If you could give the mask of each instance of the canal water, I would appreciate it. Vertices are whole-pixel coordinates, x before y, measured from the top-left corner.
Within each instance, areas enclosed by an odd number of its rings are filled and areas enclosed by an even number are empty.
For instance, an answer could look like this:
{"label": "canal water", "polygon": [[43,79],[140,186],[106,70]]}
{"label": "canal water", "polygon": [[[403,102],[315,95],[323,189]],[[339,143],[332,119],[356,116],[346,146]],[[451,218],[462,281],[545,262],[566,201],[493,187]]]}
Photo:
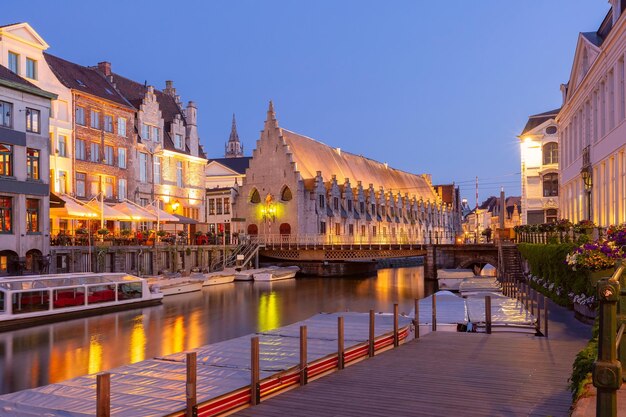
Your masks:
{"label": "canal water", "polygon": [[354,311],[363,312],[373,309],[378,312],[391,312],[394,303],[398,303],[400,313],[411,311],[414,298],[421,298],[432,293],[434,283],[424,280],[423,267],[378,270],[377,276],[354,278],[301,278],[270,283],[238,282],[204,288],[201,292],[166,297],[162,305],[45,325],[0,334],[0,390],[2,394],[35,387],[140,361],[157,356],[165,355],[232,338],[297,322],[320,312]]}

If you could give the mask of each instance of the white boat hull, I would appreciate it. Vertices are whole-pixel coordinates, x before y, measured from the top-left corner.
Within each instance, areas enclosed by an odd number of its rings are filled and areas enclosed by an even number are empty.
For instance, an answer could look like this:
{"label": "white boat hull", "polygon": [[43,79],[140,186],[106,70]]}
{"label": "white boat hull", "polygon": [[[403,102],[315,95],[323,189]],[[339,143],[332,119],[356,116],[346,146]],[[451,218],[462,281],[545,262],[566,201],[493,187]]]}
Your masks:
{"label": "white boat hull", "polygon": [[208,286],[224,284],[228,283],[232,283],[235,279],[235,275],[234,274],[232,275],[218,275],[209,277],[203,282],[203,286]]}
{"label": "white boat hull", "polygon": [[157,279],[150,282],[152,288],[157,290],[165,296],[194,292],[202,290],[203,281],[192,279],[191,280],[187,279],[176,278],[170,279],[165,278],[161,279]]}
{"label": "white boat hull", "polygon": [[278,268],[263,272],[259,272],[254,274],[254,281],[268,282],[296,278],[295,277],[299,269],[298,267],[286,267],[284,268]]}

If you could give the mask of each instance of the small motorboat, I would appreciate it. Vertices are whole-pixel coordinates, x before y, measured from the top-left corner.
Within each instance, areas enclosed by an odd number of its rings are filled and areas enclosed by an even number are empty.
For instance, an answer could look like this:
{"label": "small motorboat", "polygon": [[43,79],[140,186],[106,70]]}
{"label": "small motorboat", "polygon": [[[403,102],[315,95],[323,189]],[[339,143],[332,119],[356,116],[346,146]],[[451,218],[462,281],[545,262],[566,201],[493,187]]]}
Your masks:
{"label": "small motorboat", "polygon": [[252,281],[255,274],[262,273],[278,268],[277,266],[271,266],[267,267],[255,269],[251,269],[243,270],[236,272],[235,277],[235,281]]}
{"label": "small motorboat", "polygon": [[258,272],[254,274],[254,280],[263,282],[283,280],[288,279],[295,278],[295,276],[300,270],[300,268],[296,266],[291,266],[287,267],[281,267],[262,272]]}
{"label": "small motorboat", "polygon": [[226,270],[208,273],[191,275],[196,278],[202,281],[203,286],[208,286],[224,284],[234,282],[237,271],[233,269],[224,269]]}
{"label": "small motorboat", "polygon": [[162,277],[152,278],[148,279],[151,289],[159,292],[166,296],[193,292],[202,290],[203,282],[204,281],[187,277],[172,278]]}

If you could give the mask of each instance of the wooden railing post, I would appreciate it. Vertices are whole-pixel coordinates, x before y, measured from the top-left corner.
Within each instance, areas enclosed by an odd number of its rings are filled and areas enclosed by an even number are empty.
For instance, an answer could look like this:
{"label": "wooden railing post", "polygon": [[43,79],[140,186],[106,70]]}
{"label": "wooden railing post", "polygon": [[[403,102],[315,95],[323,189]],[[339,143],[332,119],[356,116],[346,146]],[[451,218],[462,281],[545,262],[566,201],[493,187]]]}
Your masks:
{"label": "wooden railing post", "polygon": [[345,364],[344,361],[344,317],[341,315],[338,319],[338,369],[340,370],[344,369]]}
{"label": "wooden railing post", "polygon": [[622,382],[622,373],[621,364],[617,359],[616,341],[617,323],[617,302],[619,298],[620,288],[619,282],[605,278],[597,283],[597,296],[599,304],[599,325],[598,348],[598,359],[594,362],[592,375],[593,379],[593,384],[597,389],[596,416],[603,417],[617,417],[617,391],[620,387]]}
{"label": "wooden railing post", "polygon": [[436,294],[433,294],[432,297],[432,331],[436,331],[437,330],[436,317]]}
{"label": "wooden railing post", "polygon": [[415,338],[419,340],[420,335],[419,324],[419,300],[416,298],[414,301],[415,307],[414,305],[415,316],[414,320],[415,332]]}
{"label": "wooden railing post", "polygon": [[197,415],[197,352],[190,352],[186,354],[186,417],[193,417]]}
{"label": "wooden railing post", "polygon": [[96,417],[110,417],[111,414],[110,409],[110,373],[101,373],[96,375]]}
{"label": "wooden railing post", "polygon": [[369,357],[373,357],[375,354],[374,337],[375,339],[375,319],[374,310],[370,310],[369,313],[369,347],[368,351]]}
{"label": "wooden railing post", "polygon": [[543,325],[544,329],[543,334],[546,337],[548,337],[548,302],[549,298],[548,297],[544,295],[543,298]]}
{"label": "wooden railing post", "polygon": [[256,405],[260,403],[260,388],[259,381],[260,377],[259,356],[259,336],[251,337],[251,400],[251,405]]}
{"label": "wooden railing post", "polygon": [[491,311],[491,296],[485,296],[485,316],[486,330],[487,334],[491,334],[492,330]]}
{"label": "wooden railing post", "polygon": [[398,347],[399,345],[398,321],[398,304],[396,303],[393,308],[393,329],[394,347]]}
{"label": "wooden railing post", "polygon": [[308,380],[308,372],[307,366],[308,368],[307,355],[307,326],[300,326],[300,385],[302,386],[307,384]]}
{"label": "wooden railing post", "polygon": [[537,312],[536,317],[536,324],[537,334],[539,335],[541,332],[541,312],[540,299],[541,293],[537,292],[536,295]]}

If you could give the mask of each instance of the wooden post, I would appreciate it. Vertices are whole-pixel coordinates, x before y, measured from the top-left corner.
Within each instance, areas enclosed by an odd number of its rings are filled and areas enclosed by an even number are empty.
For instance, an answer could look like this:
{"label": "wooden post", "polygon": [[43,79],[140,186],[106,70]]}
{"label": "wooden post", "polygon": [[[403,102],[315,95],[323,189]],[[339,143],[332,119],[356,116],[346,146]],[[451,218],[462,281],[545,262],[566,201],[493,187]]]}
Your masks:
{"label": "wooden post", "polygon": [[415,318],[414,322],[415,328],[415,338],[418,339],[420,335],[419,324],[419,301],[417,298],[414,300],[415,308],[414,306],[415,314]]}
{"label": "wooden post", "polygon": [[393,327],[394,343],[394,347],[398,347],[399,345],[398,321],[398,304],[396,303],[393,308]]}
{"label": "wooden post", "polygon": [[485,296],[485,316],[486,330],[487,334],[491,334],[492,330],[491,311],[491,296]]}
{"label": "wooden post", "polygon": [[370,357],[373,357],[375,354],[374,337],[375,339],[375,319],[374,310],[370,310],[369,315],[369,348],[368,352]]}
{"label": "wooden post", "polygon": [[548,337],[548,297],[544,295],[543,300],[543,326],[545,330],[542,334],[546,337]]}
{"label": "wooden post", "polygon": [[186,354],[186,417],[194,417],[197,404],[197,352],[190,352]]}
{"label": "wooden post", "polygon": [[340,370],[344,369],[344,316],[339,316],[338,319],[338,369]]}
{"label": "wooden post", "polygon": [[540,298],[540,294],[542,293],[537,292],[536,295],[537,310],[536,321],[536,326],[537,334],[541,334],[541,315]]}
{"label": "wooden post", "polygon": [[258,336],[256,336],[251,338],[251,405],[256,405],[260,403],[260,388],[259,381],[260,377],[259,356],[259,340]]}
{"label": "wooden post", "polygon": [[530,313],[532,315],[534,315],[534,305],[535,297],[534,290],[531,288],[530,287],[529,294]]}
{"label": "wooden post", "polygon": [[96,381],[97,385],[96,388],[97,392],[96,417],[110,417],[110,373],[101,373],[96,375]]}
{"label": "wooden post", "polygon": [[308,381],[308,377],[307,366],[308,365],[307,358],[307,326],[300,326],[300,386],[306,385]]}
{"label": "wooden post", "polygon": [[432,297],[432,331],[436,331],[437,330],[436,327],[436,294],[433,294]]}

